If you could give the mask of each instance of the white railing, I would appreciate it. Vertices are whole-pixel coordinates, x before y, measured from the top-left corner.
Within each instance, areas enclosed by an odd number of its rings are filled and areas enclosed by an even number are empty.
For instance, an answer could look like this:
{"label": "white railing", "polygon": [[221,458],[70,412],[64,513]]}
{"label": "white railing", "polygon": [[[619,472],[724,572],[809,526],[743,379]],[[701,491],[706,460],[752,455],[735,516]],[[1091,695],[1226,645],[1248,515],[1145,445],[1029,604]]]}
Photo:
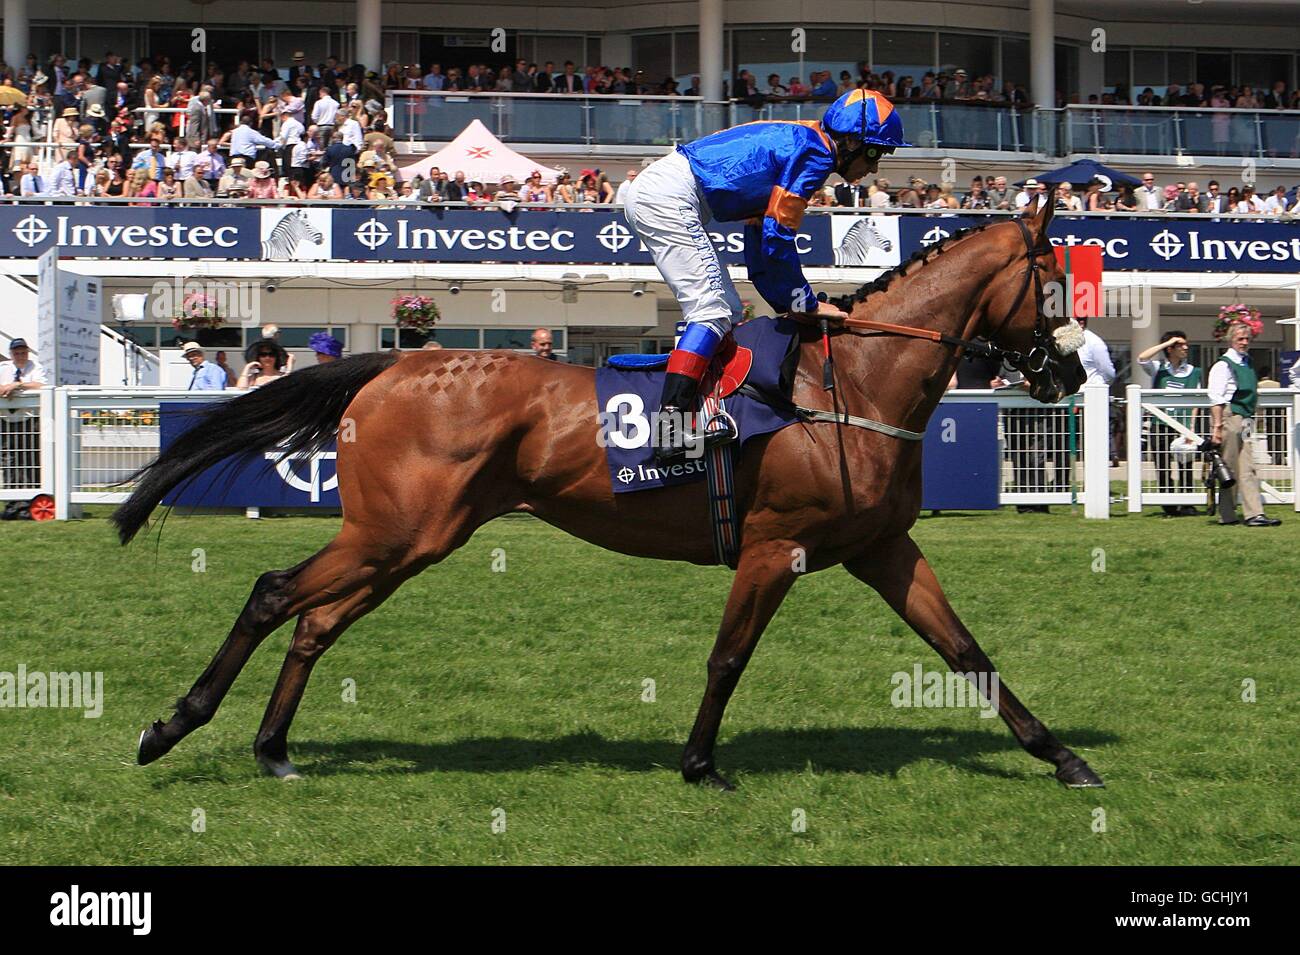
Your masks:
{"label": "white railing", "polygon": [[[1200,455],[1181,453],[1170,446],[1176,438],[1188,432],[1202,438],[1209,434],[1209,398],[1206,389],[1162,390],[1130,385],[1126,390],[1125,408],[1127,511],[1139,513],[1144,505],[1194,505],[1206,502]],[[1281,389],[1261,389],[1258,398],[1254,455],[1264,503],[1290,504],[1300,512],[1300,497],[1295,493],[1300,484],[1300,456],[1297,452],[1300,422],[1300,393]]]}

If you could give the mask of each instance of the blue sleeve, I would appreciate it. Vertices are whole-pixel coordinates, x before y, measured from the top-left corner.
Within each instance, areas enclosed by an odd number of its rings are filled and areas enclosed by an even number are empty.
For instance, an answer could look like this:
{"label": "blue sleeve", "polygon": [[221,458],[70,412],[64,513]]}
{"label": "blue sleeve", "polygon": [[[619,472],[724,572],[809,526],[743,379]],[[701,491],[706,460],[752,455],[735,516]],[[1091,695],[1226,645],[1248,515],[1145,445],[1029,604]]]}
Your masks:
{"label": "blue sleeve", "polygon": [[822,187],[833,168],[833,158],[820,143],[805,138],[780,172],[761,225],[748,225],[745,234],[745,259],[751,280],[766,302],[780,313],[794,310],[807,311],[816,308],[814,293],[803,274],[796,243],[798,230],[807,201],[817,189]]}

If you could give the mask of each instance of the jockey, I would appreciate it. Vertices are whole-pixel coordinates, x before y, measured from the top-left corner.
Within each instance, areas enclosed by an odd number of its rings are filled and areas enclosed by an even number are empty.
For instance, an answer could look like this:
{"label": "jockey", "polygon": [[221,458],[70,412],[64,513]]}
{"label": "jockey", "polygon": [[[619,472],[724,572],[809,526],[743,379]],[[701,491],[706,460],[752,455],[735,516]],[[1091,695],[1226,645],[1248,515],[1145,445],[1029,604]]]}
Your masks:
{"label": "jockey", "polygon": [[797,231],[808,201],[834,170],[850,183],[876,171],[881,157],[906,144],[900,117],[881,93],[859,89],[844,94],[827,108],[820,121],[755,121],[725,129],[684,145],[647,167],[628,187],[624,215],[649,251],[682,310],[687,326],[669,359],[660,410],[655,455],[661,462],[680,455],[688,446],[708,448],[736,439],[731,425],[702,437],[677,430],[683,415],[693,419],[701,380],[716,349],[743,312],[738,294],[703,225],[711,220],[744,221],[744,258],[750,281],[776,313],[796,312],[842,320],[846,314],[828,303],[819,303],[802,273],[796,246]]}

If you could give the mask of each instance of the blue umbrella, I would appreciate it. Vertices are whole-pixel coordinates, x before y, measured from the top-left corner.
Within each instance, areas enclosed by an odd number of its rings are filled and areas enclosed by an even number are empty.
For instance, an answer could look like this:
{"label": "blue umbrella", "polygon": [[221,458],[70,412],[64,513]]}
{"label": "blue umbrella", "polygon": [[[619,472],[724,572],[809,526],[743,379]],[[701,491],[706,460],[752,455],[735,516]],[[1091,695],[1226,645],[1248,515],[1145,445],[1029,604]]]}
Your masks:
{"label": "blue umbrella", "polygon": [[[1067,182],[1073,185],[1087,186],[1094,178],[1102,178],[1110,182],[1112,186],[1127,185],[1140,186],[1141,180],[1091,159],[1082,159],[1068,165],[1036,176],[1037,181],[1051,184]],[[1022,181],[1016,185],[1024,185]]]}

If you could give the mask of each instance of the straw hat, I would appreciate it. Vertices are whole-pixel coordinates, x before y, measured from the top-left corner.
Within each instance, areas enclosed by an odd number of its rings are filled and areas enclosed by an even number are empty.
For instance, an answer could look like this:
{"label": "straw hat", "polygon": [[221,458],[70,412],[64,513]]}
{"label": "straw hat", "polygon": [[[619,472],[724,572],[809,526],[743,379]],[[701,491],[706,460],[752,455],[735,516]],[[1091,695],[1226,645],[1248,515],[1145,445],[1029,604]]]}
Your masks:
{"label": "straw hat", "polygon": [[99,119],[105,118],[105,112],[103,106],[97,103],[88,106],[87,117]]}
{"label": "straw hat", "polygon": [[182,348],[183,358],[194,352],[202,352],[202,347],[196,342],[191,341],[183,344]]}
{"label": "straw hat", "polygon": [[268,178],[272,175],[268,161],[259,161],[254,164],[253,171],[253,177],[261,179]]}
{"label": "straw hat", "polygon": [[61,116],[62,118],[73,117],[80,117],[80,111],[75,107],[67,107],[62,111]]}

